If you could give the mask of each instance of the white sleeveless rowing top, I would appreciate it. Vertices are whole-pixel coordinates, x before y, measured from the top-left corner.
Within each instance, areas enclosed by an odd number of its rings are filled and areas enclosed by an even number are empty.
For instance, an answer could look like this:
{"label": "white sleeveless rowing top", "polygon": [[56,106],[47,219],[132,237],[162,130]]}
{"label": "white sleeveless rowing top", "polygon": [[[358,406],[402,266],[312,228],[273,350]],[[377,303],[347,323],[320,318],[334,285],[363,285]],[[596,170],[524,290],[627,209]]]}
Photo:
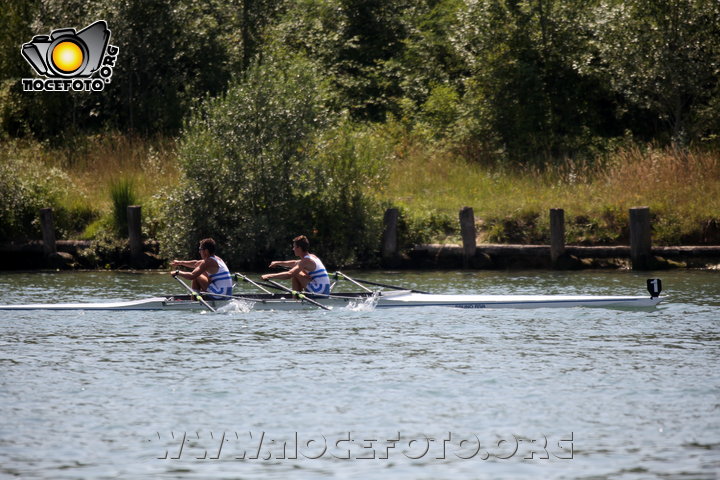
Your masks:
{"label": "white sleeveless rowing top", "polygon": [[305,288],[307,292],[322,295],[330,295],[330,279],[325,267],[322,262],[316,255],[308,254],[303,258],[310,258],[315,264],[315,269],[307,274],[312,278]]}
{"label": "white sleeveless rowing top", "polygon": [[222,259],[212,256],[208,257],[213,259],[217,262],[219,269],[215,274],[207,274],[210,281],[207,291],[211,294],[225,295],[229,296],[232,295],[232,286],[233,288],[232,277],[228,268]]}

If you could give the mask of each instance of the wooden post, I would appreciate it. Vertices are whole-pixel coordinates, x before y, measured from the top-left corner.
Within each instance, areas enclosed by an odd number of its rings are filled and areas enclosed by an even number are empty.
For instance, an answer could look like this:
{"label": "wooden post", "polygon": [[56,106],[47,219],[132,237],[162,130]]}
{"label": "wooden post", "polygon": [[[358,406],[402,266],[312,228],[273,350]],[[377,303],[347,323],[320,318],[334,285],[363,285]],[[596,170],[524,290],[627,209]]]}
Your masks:
{"label": "wooden post", "polygon": [[384,224],[383,239],[382,254],[383,260],[395,260],[398,256],[398,238],[397,234],[399,218],[399,210],[396,208],[388,208],[385,213],[383,223]]}
{"label": "wooden post", "polygon": [[550,209],[550,228],[551,246],[550,244],[551,261],[554,267],[558,265],[558,260],[565,254],[565,235],[564,210],[562,209],[552,208],[554,209]]}
{"label": "wooden post", "polygon": [[133,205],[127,207],[128,236],[131,256],[131,262],[133,267],[142,267],[142,261],[143,245],[141,233],[141,206]]}
{"label": "wooden post", "polygon": [[463,265],[466,269],[470,264],[476,253],[477,244],[476,243],[476,233],[474,212],[472,208],[466,206],[461,209],[459,213],[460,227],[463,246]]}
{"label": "wooden post", "polygon": [[46,257],[52,254],[57,253],[56,238],[54,230],[54,221],[52,208],[42,208],[40,211],[40,220],[42,229],[43,241],[43,249]]}
{"label": "wooden post", "polygon": [[650,212],[648,207],[632,207],[629,211],[630,249],[631,262],[633,270],[641,270],[648,269],[651,263],[651,237]]}

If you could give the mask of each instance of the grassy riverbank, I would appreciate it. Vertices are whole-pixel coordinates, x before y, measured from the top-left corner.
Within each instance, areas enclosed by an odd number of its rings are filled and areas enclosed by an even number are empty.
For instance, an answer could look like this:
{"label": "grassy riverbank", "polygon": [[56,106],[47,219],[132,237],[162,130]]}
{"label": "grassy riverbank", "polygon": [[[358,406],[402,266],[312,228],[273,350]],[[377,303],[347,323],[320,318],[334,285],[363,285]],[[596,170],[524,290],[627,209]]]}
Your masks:
{"label": "grassy riverbank", "polygon": [[[567,240],[571,243],[592,244],[609,244],[627,241],[627,224],[628,209],[634,206],[650,206],[653,219],[653,243],[665,245],[715,243],[720,242],[720,156],[717,152],[631,147],[595,161],[593,165],[565,161],[541,171],[535,168],[494,168],[469,162],[449,153],[425,148],[421,145],[405,148],[392,166],[383,197],[404,209],[414,220],[415,226],[441,236],[444,224],[454,227],[460,207],[472,206],[479,223],[480,240],[492,243],[547,243],[549,239],[549,208],[561,208],[565,210]],[[454,232],[448,228],[446,232],[451,238]]]}
{"label": "grassy riverbank", "polygon": [[67,207],[84,204],[93,209],[100,215],[109,213],[112,209],[112,197],[110,193],[113,186],[122,181],[129,181],[138,200],[147,200],[160,190],[177,182],[180,174],[176,159],[175,141],[167,138],[145,139],[140,137],[111,133],[109,134],[78,138],[64,146],[54,147],[32,144],[25,144],[20,150],[38,155],[44,165],[64,171],[69,177],[72,183],[72,188],[68,189],[64,201]]}
{"label": "grassy riverbank", "polygon": [[114,227],[112,190],[120,185],[129,185],[136,201],[146,207],[151,217],[156,214],[157,201],[153,197],[164,189],[176,183],[180,177],[176,157],[174,140],[165,138],[151,139],[113,133],[103,135],[76,137],[61,146],[29,140],[11,140],[0,142],[0,169],[4,175],[0,182],[0,191],[3,201],[0,205],[0,215],[5,227],[0,232],[0,238],[20,240],[29,237],[37,238],[38,228],[35,218],[37,209],[46,206],[54,207],[59,238],[90,239],[100,236],[112,236]]}
{"label": "grassy riverbank", "polygon": [[[630,147],[595,161],[593,166],[567,161],[541,171],[536,168],[498,168],[474,163],[422,141],[397,142],[394,153],[387,161],[385,186],[373,193],[379,201],[402,208],[405,223],[404,238],[405,242],[458,241],[457,213],[465,205],[473,207],[478,221],[480,241],[495,243],[547,243],[549,231],[548,209],[565,208],[568,243],[607,244],[627,242],[627,210],[633,206],[648,205],[653,215],[653,242],[662,245],[720,243],[720,155],[716,152],[647,147]],[[61,147],[31,142],[5,142],[0,150],[4,163],[28,184],[46,182],[45,186],[30,195],[46,195],[35,206],[48,201],[60,212],[61,235],[78,238],[90,238],[106,235],[113,225],[113,202],[110,191],[121,181],[129,183],[136,201],[143,205],[146,224],[155,226],[163,191],[181,182],[175,140],[161,138],[149,140],[117,134],[81,138]],[[11,207],[9,198],[20,193],[3,192],[7,208]]]}

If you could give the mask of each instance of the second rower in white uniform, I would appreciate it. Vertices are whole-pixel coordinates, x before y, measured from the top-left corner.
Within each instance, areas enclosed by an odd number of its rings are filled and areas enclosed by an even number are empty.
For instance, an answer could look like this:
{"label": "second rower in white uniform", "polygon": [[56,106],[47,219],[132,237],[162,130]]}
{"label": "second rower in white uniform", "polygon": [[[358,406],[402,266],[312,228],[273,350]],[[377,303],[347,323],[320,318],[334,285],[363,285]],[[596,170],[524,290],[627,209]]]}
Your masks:
{"label": "second rower in white uniform", "polygon": [[321,260],[315,255],[309,253],[309,242],[306,236],[302,235],[293,239],[293,252],[300,260],[278,261],[274,261],[269,264],[270,268],[277,267],[284,267],[290,270],[274,274],[267,274],[262,276],[263,280],[276,279],[292,279],[292,286],[293,290],[300,291],[305,290],[306,292],[321,295],[330,295],[330,280],[326,269]]}

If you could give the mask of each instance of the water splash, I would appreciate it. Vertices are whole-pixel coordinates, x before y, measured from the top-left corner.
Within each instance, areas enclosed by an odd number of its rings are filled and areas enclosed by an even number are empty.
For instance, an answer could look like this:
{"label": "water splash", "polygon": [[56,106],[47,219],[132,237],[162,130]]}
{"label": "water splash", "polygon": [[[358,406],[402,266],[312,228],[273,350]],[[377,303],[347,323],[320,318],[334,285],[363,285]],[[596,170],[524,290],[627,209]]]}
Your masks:
{"label": "water splash", "polygon": [[245,300],[237,299],[233,299],[225,305],[216,310],[220,313],[248,313],[253,310],[255,302]]}
{"label": "water splash", "polygon": [[375,291],[372,295],[367,297],[358,299],[359,300],[350,301],[346,307],[347,310],[361,312],[374,311],[378,302],[380,294],[380,291]]}

